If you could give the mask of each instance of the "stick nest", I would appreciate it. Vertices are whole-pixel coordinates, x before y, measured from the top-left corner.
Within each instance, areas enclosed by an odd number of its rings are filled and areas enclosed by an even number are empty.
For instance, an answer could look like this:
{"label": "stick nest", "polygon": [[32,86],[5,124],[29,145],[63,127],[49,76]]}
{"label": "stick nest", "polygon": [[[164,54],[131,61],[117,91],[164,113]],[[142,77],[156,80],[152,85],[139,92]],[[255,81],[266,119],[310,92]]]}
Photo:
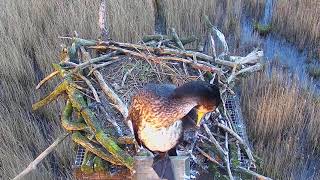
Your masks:
{"label": "stick nest", "polygon": [[[54,64],[55,71],[39,83],[37,89],[54,76],[58,75],[62,76],[62,83],[48,96],[33,105],[33,109],[36,110],[54,100],[61,94],[66,94],[66,105],[62,113],[62,125],[67,131],[72,132],[72,138],[75,143],[85,148],[85,157],[81,167],[83,171],[91,172],[100,168],[112,172],[127,169],[134,171],[133,157],[136,153],[132,134],[125,120],[128,114],[128,105],[133,94],[147,83],[170,83],[178,86],[188,81],[195,80],[215,81],[219,83],[222,97],[225,103],[226,97],[234,94],[235,80],[245,74],[252,73],[261,69],[260,59],[263,55],[262,51],[255,50],[245,57],[229,56],[227,44],[222,33],[213,27],[209,40],[210,55],[198,51],[186,50],[184,46],[188,43],[195,41],[195,37],[180,39],[173,28],[170,36],[152,35],[144,37],[142,42],[135,44],[110,41],[99,41],[81,39],[77,37],[65,38],[70,42],[70,46],[63,48],[60,55],[61,59],[59,64]],[[185,143],[179,145],[180,153],[190,157],[193,178],[197,176],[197,172],[218,172],[216,176],[226,176],[231,179],[238,174],[244,174],[261,178],[266,178],[253,171],[256,161],[247,142],[234,131],[235,124],[230,120],[230,116],[224,106],[207,115],[200,130],[191,129],[185,133]],[[217,35],[224,47],[224,52],[217,56],[213,34]],[[244,156],[247,161],[241,161]]]}

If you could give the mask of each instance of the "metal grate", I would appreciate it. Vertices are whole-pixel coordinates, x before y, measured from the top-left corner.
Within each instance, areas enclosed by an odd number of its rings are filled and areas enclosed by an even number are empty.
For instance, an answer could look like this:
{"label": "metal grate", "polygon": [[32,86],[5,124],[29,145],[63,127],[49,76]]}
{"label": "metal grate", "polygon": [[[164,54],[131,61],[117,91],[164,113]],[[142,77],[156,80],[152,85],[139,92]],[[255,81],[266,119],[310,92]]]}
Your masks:
{"label": "metal grate", "polygon": [[78,148],[74,164],[75,168],[78,167],[80,167],[83,161],[85,152],[85,148],[79,145],[78,144]]}
{"label": "metal grate", "polygon": [[235,131],[247,144],[249,143],[248,138],[246,131],[246,127],[244,122],[244,118],[243,118],[241,109],[240,104],[240,100],[238,96],[236,95],[228,95],[226,101],[225,105],[228,112],[230,116],[232,123],[233,127]]}
{"label": "metal grate", "polygon": [[[229,94],[227,97],[225,104],[225,106],[230,116],[231,121],[234,130],[245,142],[245,143],[249,145],[249,142],[248,137],[246,132],[246,128],[240,105],[240,99],[237,95],[233,95]],[[250,162],[246,155],[241,151],[240,154],[240,165],[248,168],[250,166],[249,162]]]}

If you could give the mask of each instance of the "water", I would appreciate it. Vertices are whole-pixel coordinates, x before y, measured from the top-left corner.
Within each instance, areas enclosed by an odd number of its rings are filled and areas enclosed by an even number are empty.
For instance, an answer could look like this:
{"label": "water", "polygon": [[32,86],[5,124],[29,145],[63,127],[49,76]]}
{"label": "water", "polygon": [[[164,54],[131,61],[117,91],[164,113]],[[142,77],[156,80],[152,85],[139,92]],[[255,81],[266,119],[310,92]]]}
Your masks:
{"label": "water", "polygon": [[273,5],[273,0],[266,0],[265,8],[264,10],[264,14],[261,20],[260,19],[260,23],[263,23],[261,24],[266,25],[270,23],[272,19]]}
{"label": "water", "polygon": [[[244,46],[247,44],[256,44],[258,43],[263,50],[266,61],[271,61],[276,59],[280,61],[282,65],[286,67],[292,72],[297,73],[299,78],[303,81],[311,79],[306,71],[306,63],[308,60],[308,50],[300,50],[293,44],[289,42],[284,38],[277,35],[273,33],[269,33],[267,36],[263,37],[259,36],[258,33],[253,31],[253,25],[252,18],[248,16],[243,16],[241,23],[241,35],[240,44]],[[265,6],[264,13],[259,22],[264,25],[270,24],[272,19],[273,5],[273,0],[266,0],[266,4]],[[315,85],[320,89],[320,85],[319,81],[315,81]]]}
{"label": "water", "polygon": [[[243,16],[241,24],[241,35],[240,44],[243,45],[258,43],[264,52],[265,60],[270,62],[276,59],[280,61],[280,63],[287,67],[290,72],[297,74],[300,80],[309,82],[310,78],[306,71],[306,62],[308,59],[307,53],[308,54],[307,50],[299,50],[294,44],[290,43],[283,38],[273,33],[268,34],[266,37],[262,37],[253,31],[253,23],[251,17]],[[300,152],[304,154],[307,154],[309,158],[305,161],[306,165],[303,165],[297,169],[297,171],[294,176],[300,179],[309,179],[313,177],[320,165],[319,157],[312,153],[308,154],[308,152]],[[266,25],[270,24],[272,20],[273,4],[273,0],[266,0],[266,3],[263,16],[260,20],[260,24]],[[318,92],[320,92],[320,85],[319,81],[314,81],[315,85]],[[301,143],[302,145],[301,149],[306,151],[308,151],[304,149],[304,143]],[[301,139],[305,139],[305,137]]]}

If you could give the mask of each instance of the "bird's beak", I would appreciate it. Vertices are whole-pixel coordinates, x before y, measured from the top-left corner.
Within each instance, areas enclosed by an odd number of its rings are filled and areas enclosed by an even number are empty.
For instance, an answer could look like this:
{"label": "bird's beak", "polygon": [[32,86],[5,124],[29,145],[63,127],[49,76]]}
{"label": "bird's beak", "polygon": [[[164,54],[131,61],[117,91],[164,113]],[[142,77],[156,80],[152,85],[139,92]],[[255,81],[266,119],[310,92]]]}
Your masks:
{"label": "bird's beak", "polygon": [[202,119],[205,114],[206,113],[202,111],[198,111],[197,113],[197,117],[196,126],[199,127],[200,127],[200,124]]}

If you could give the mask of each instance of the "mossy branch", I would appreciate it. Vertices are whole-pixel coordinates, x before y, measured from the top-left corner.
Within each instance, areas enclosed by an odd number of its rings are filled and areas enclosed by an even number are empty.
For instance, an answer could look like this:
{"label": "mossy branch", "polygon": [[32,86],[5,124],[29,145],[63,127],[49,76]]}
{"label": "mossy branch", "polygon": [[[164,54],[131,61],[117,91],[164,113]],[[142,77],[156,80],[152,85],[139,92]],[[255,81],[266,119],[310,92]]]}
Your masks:
{"label": "mossy branch", "polygon": [[65,92],[68,86],[68,83],[65,81],[59,85],[55,90],[46,97],[43,99],[32,105],[32,110],[36,110],[48,104],[54,100],[57,99],[58,96]]}

